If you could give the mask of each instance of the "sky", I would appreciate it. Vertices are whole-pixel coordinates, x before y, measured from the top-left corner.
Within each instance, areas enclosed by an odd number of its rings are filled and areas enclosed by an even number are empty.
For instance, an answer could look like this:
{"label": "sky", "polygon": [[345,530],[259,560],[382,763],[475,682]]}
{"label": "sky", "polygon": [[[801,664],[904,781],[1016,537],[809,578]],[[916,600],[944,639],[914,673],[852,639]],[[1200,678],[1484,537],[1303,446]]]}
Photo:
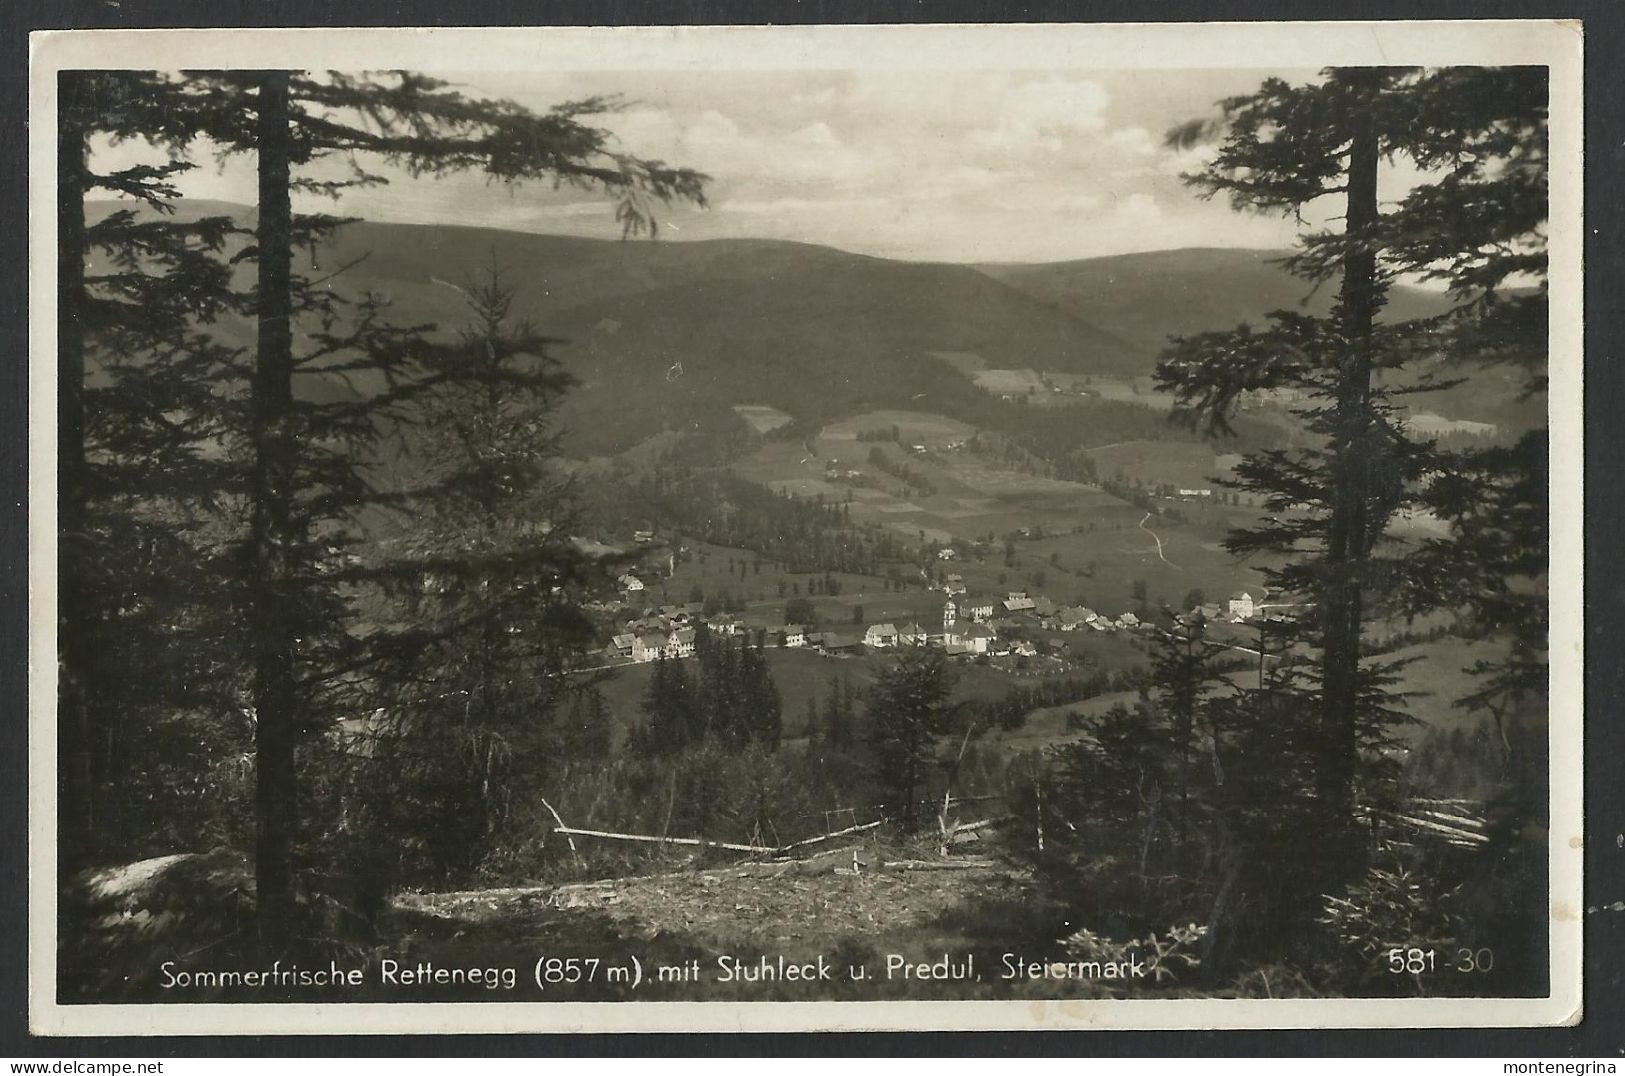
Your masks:
{"label": "sky", "polygon": [[[898,259],[959,262],[1040,262],[1195,246],[1280,249],[1291,245],[1301,226],[1290,220],[1235,212],[1224,199],[1204,200],[1180,175],[1200,167],[1209,148],[1181,151],[1166,147],[1162,136],[1174,124],[1211,113],[1220,98],[1250,92],[1271,74],[1303,82],[1313,71],[1237,70],[1162,71],[1073,69],[1052,71],[739,71],[476,73],[443,75],[471,95],[509,98],[536,109],[599,94],[620,95],[621,108],[592,121],[614,132],[623,150],[709,173],[709,209],[675,205],[658,213],[666,241],[752,237],[796,240]],[[619,236],[611,205],[601,197],[534,184],[511,190],[471,174],[436,180],[392,174],[388,186],[347,193],[336,209],[374,220],[475,225],[612,238]],[[251,203],[253,159],[239,156],[220,166],[204,155],[203,165],[182,179],[183,194]],[[100,156],[141,153],[129,143]],[[298,207],[333,211],[331,201]]]}

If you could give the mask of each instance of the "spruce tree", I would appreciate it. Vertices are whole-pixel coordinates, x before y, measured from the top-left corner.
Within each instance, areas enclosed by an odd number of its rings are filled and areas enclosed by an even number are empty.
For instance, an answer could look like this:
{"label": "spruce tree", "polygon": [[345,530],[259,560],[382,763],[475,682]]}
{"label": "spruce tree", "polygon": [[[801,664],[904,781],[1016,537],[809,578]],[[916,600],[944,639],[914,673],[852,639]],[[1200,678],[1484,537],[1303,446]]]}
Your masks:
{"label": "spruce tree", "polygon": [[739,723],[743,733],[740,743],[757,743],[770,751],[777,750],[783,734],[783,703],[763,650],[757,647],[742,647],[738,654],[737,671],[739,682]]}
{"label": "spruce tree", "polygon": [[[167,848],[177,833],[196,829],[200,819],[171,813],[196,794],[217,805],[220,790],[207,787],[213,759],[187,741],[225,751],[232,743],[237,684],[229,659],[232,594],[215,580],[223,550],[219,508],[238,478],[220,452],[234,399],[236,351],[211,339],[206,326],[239,308],[222,254],[237,229],[227,218],[176,216],[176,177],[194,166],[183,157],[197,133],[196,116],[177,105],[170,81],[154,72],[63,72],[58,79],[58,412],[59,862],[65,870],[106,855]],[[146,159],[110,172],[96,171],[91,152],[93,140],[144,145]],[[88,205],[97,197],[121,199],[120,206]]]}
{"label": "spruce tree", "polygon": [[[455,863],[436,863],[440,873],[477,865],[497,827],[511,784],[540,785],[550,760],[543,745],[564,745],[553,724],[568,687],[564,676],[590,643],[592,627],[577,603],[583,588],[605,576],[571,541],[576,508],[567,483],[554,465],[558,445],[551,413],[571,383],[549,351],[551,341],[510,316],[514,290],[495,263],[463,289],[471,322],[442,345],[423,339],[413,350],[413,403],[410,416],[390,432],[408,472],[399,488],[384,490],[391,511],[361,559],[375,575],[381,600],[371,604],[378,629],[368,641],[370,676],[389,717],[384,728],[395,772],[390,801],[416,800],[407,823],[416,842],[436,828],[455,830]],[[584,726],[598,721],[584,710],[576,716]],[[603,700],[591,688],[583,699]]]}
{"label": "spruce tree", "polygon": [[[610,191],[618,198],[617,216],[627,234],[653,227],[650,200],[699,199],[703,177],[614,151],[605,132],[582,124],[580,117],[602,111],[605,101],[578,102],[539,115],[509,102],[472,100],[432,79],[404,72],[381,77],[274,71],[211,76],[205,92],[256,118],[251,136],[235,146],[256,153],[259,185],[256,255],[259,336],[253,385],[254,510],[249,573],[254,619],[259,841],[255,853],[263,939],[274,946],[286,937],[293,896],[292,856],[297,829],[298,781],[294,747],[301,735],[320,725],[321,700],[300,687],[323,682],[323,666],[348,658],[354,642],[334,630],[342,620],[342,597],[329,585],[305,586],[331,546],[320,532],[329,520],[341,520],[366,501],[349,454],[311,455],[316,443],[365,439],[364,416],[323,414],[295,406],[292,320],[300,304],[318,305],[308,280],[295,281],[290,263],[295,244],[318,238],[340,223],[329,217],[297,219],[290,208],[294,189],[330,192],[383,180],[358,164],[354,178],[337,182],[297,178],[293,168],[335,153],[384,161],[419,176],[475,169],[503,182],[539,179]],[[368,337],[367,359],[386,373],[406,364],[407,355],[388,346],[391,336],[365,309],[351,338],[327,340],[323,360]]]}
{"label": "spruce tree", "polygon": [[[293,250],[317,244],[345,221],[338,217],[293,213],[294,192],[337,195],[347,188],[385,182],[378,161],[418,177],[475,169],[504,184],[536,180],[610,192],[623,233],[654,232],[653,206],[671,199],[703,201],[703,176],[625,154],[586,120],[616,105],[604,99],[583,100],[539,114],[511,102],[474,100],[433,79],[405,72],[371,75],[215,71],[150,76],[155,119],[131,126],[184,140],[203,133],[223,152],[255,155],[258,181],[254,243],[236,254],[257,266],[252,308],[257,330],[242,439],[249,532],[241,572],[251,643],[247,664],[255,731],[258,918],[262,943],[278,952],[290,936],[295,900],[295,849],[301,829],[298,745],[339,717],[365,711],[367,649],[351,631],[357,513],[373,498],[361,466],[381,415],[406,405],[419,388],[401,381],[412,372],[409,353],[424,327],[396,326],[371,298],[353,302],[294,268]],[[299,377],[351,374],[372,371],[388,388],[359,403],[328,406],[309,402],[294,387]],[[346,179],[319,179],[299,173],[303,166],[338,153],[354,164]],[[79,361],[69,336],[62,360],[65,385],[79,384]],[[64,405],[66,435],[72,439],[75,401],[71,389]],[[76,461],[71,445],[64,457],[73,489]],[[295,336],[316,342],[295,354]],[[66,672],[70,712],[76,683]],[[77,280],[69,271],[62,278],[71,291]]]}
{"label": "spruce tree", "polygon": [[[1260,526],[1233,532],[1226,545],[1233,553],[1281,558],[1265,569],[1272,588],[1313,604],[1313,642],[1319,652],[1312,843],[1327,889],[1362,865],[1354,810],[1361,793],[1362,726],[1385,711],[1373,698],[1374,673],[1365,667],[1364,624],[1391,605],[1406,566],[1386,534],[1396,512],[1417,505],[1435,460],[1432,445],[1407,432],[1398,400],[1447,385],[1439,340],[1470,340],[1487,325],[1510,322],[1495,294],[1511,277],[1544,264],[1539,229],[1545,214],[1544,73],[1533,69],[1449,69],[1329,68],[1317,82],[1296,87],[1272,78],[1254,94],[1225,101],[1217,155],[1191,182],[1209,194],[1227,193],[1238,209],[1294,214],[1321,198],[1338,200],[1342,227],[1304,235],[1286,266],[1312,284],[1335,283],[1338,298],[1328,318],[1278,311],[1265,329],[1240,328],[1175,341],[1158,368],[1159,383],[1177,395],[1180,417],[1223,433],[1244,393],[1285,388],[1302,391],[1311,402],[1298,410],[1310,447],[1253,454],[1238,467],[1234,486],[1259,498],[1268,514]],[[1406,272],[1447,280],[1458,302],[1452,314],[1420,323],[1379,322],[1393,280]],[[1404,157],[1419,168],[1424,180],[1397,199],[1382,197],[1382,163]],[[1194,123],[1171,134],[1186,143],[1215,129]]]}
{"label": "spruce tree", "polygon": [[946,731],[953,710],[948,701],[954,679],[943,650],[927,647],[907,647],[880,676],[870,693],[869,739],[874,755],[877,778],[893,816],[906,828],[915,827],[920,802],[936,751],[937,737]]}
{"label": "spruce tree", "polygon": [[1193,797],[1198,783],[1196,755],[1199,735],[1208,715],[1208,703],[1212,694],[1226,683],[1223,677],[1214,672],[1215,661],[1227,648],[1206,638],[1206,620],[1198,614],[1177,617],[1159,628],[1152,647],[1152,675],[1157,688],[1157,702],[1166,725],[1173,761],[1170,785],[1176,799],[1175,818],[1177,843],[1182,855],[1189,847],[1194,812]]}

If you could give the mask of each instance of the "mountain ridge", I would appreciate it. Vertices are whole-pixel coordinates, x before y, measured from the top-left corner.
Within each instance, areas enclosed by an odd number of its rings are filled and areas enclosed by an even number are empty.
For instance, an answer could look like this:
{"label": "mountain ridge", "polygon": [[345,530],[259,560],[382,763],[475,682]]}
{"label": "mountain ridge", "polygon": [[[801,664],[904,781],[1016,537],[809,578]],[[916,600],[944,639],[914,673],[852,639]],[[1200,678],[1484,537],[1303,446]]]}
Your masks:
{"label": "mountain ridge", "polygon": [[[915,407],[924,398],[966,420],[981,412],[983,395],[966,376],[929,356],[940,351],[976,355],[989,368],[1045,370],[1129,378],[1148,375],[1168,336],[1260,322],[1274,308],[1329,308],[1333,288],[1314,289],[1278,267],[1283,251],[1197,247],[1051,262],[989,265],[904,261],[782,239],[618,240],[472,226],[356,221],[314,251],[296,253],[296,271],[315,278],[336,273],[327,286],[352,298],[365,294],[389,303],[404,324],[432,323],[448,331],[469,321],[464,286],[495,264],[515,291],[512,314],[559,341],[555,353],[580,383],[563,401],[573,453],[612,454],[660,433],[729,423],[732,405],[761,403],[811,424],[887,407]],[[226,202],[181,202],[179,219],[225,214],[251,226],[253,208]],[[1397,288],[1390,313],[1439,312],[1444,297]],[[220,327],[237,344],[252,342],[247,323]],[[349,392],[309,378],[312,394]],[[239,286],[252,286],[251,265],[239,266]],[[87,207],[92,218],[118,204],[98,201]]]}

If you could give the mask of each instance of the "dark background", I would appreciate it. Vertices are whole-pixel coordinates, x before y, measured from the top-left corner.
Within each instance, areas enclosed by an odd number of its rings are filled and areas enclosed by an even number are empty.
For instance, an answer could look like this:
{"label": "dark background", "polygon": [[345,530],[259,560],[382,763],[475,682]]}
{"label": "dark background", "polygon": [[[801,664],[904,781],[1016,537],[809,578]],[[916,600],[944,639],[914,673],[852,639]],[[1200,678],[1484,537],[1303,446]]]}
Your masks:
{"label": "dark background", "polygon": [[[0,625],[0,1055],[16,1057],[345,1056],[771,1055],[775,1054],[1207,1056],[1214,1055],[1584,1057],[1625,1061],[1625,914],[1603,907],[1625,898],[1625,852],[1612,839],[1625,831],[1625,645],[1625,581],[1616,558],[1625,529],[1625,494],[1616,478],[1625,450],[1616,416],[1625,410],[1625,364],[1621,360],[1625,251],[1619,239],[1625,191],[1625,87],[1625,5],[1616,0],[1058,0],[998,3],[984,0],[622,0],[535,2],[504,0],[6,0],[0,7],[0,208],[5,256],[0,263]],[[724,23],[1093,22],[1439,19],[1582,19],[1586,38],[1586,638],[1586,859],[1585,914],[1585,1020],[1576,1028],[1530,1030],[964,1033],[840,1035],[256,1037],[38,1039],[27,1034],[27,304],[27,166],[28,31],[38,29],[214,26],[569,25]]]}

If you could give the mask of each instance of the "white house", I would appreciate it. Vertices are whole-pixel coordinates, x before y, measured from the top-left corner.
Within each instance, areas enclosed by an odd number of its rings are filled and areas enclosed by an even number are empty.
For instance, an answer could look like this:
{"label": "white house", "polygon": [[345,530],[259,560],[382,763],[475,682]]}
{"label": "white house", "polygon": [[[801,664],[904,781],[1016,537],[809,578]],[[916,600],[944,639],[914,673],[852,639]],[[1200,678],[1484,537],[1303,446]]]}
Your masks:
{"label": "white house", "polygon": [[968,599],[961,604],[960,611],[971,620],[976,623],[984,623],[992,618],[995,612],[996,604],[992,599]]}
{"label": "white house", "polygon": [[1117,620],[1118,626],[1127,629],[1134,629],[1139,627],[1141,623],[1140,619],[1132,612],[1124,612]]}
{"label": "white house", "polygon": [[977,654],[987,654],[996,634],[983,624],[974,624],[965,630],[962,636],[962,644],[967,651]]}
{"label": "white house", "polygon": [[692,655],[694,651],[695,639],[695,631],[691,628],[681,628],[672,632],[668,638],[665,650],[666,656],[673,658],[684,658]]}
{"label": "white house", "polygon": [[948,561],[955,559],[957,555],[955,549],[948,547],[939,550],[937,554],[939,560]]}
{"label": "white house", "polygon": [[645,589],[644,584],[640,579],[631,573],[621,575],[618,581],[621,590],[628,592],[639,592]]}
{"label": "white house", "polygon": [[869,626],[865,633],[864,642],[867,646],[878,648],[890,647],[898,645],[898,632],[896,626],[888,622]]}
{"label": "white house", "polygon": [[1248,591],[1238,591],[1230,595],[1227,605],[1228,614],[1232,621],[1242,621],[1252,618],[1256,613],[1255,600]]}
{"label": "white house", "polygon": [[668,636],[652,633],[640,633],[635,638],[632,646],[630,655],[635,662],[651,662],[660,657],[668,642]]}
{"label": "white house", "polygon": [[808,641],[806,627],[801,625],[786,625],[784,632],[784,647],[805,647]]}
{"label": "white house", "polygon": [[1010,592],[1003,604],[1007,612],[1020,612],[1031,611],[1035,608],[1036,602],[1024,592]]}

